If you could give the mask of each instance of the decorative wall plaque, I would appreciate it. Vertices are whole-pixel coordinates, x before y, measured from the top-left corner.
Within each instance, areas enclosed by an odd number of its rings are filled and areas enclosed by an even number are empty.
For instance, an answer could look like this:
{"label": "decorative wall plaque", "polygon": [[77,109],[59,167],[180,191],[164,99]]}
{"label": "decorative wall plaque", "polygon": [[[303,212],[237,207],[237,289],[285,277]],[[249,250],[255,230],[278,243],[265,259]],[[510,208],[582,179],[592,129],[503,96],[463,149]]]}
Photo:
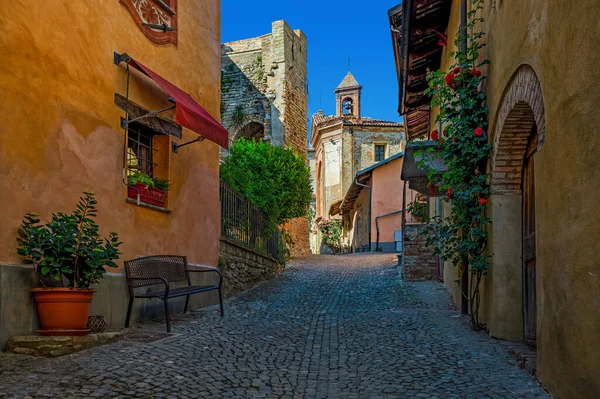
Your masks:
{"label": "decorative wall plaque", "polygon": [[120,2],[129,12],[140,29],[153,43],[161,45],[170,43],[176,45],[177,41],[177,0],[120,0]]}

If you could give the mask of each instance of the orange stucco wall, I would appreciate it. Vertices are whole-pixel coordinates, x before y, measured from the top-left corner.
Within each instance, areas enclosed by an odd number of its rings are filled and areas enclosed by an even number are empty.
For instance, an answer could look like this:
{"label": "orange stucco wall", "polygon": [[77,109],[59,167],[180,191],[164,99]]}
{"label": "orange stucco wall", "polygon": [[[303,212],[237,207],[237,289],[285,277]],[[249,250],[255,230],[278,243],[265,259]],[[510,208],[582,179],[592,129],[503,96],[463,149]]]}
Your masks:
{"label": "orange stucco wall", "polygon": [[[403,201],[404,183],[400,178],[400,174],[402,167],[403,159],[402,157],[377,168],[373,171],[372,214],[372,242],[376,242],[376,227],[375,218],[381,215],[403,209]],[[394,242],[394,230],[401,230],[402,214],[397,214],[379,219],[380,243],[387,242]],[[415,193],[413,190],[408,190],[406,202],[407,206],[414,199]]]}
{"label": "orange stucco wall", "polygon": [[[403,158],[401,157],[373,170],[371,177],[365,184],[372,187],[371,241],[371,246],[375,251],[377,239],[376,217],[403,209],[404,182],[400,178]],[[357,198],[352,212],[353,230],[350,234],[353,248],[361,248],[368,244],[368,227],[365,223],[368,219],[368,213],[369,197],[367,189],[363,189]],[[379,219],[379,241],[384,250],[389,250],[389,243],[395,242],[394,231],[402,229],[402,214],[399,213]],[[417,193],[412,190],[408,190],[406,201],[407,206],[415,197]],[[407,214],[407,221],[411,223],[412,217]],[[388,243],[387,247],[382,243]]]}
{"label": "orange stucco wall", "polygon": [[[121,259],[157,253],[186,254],[193,263],[217,265],[220,230],[220,211],[218,195],[218,146],[208,140],[181,149],[177,155],[169,151],[163,172],[172,182],[167,205],[173,212],[169,214],[126,203],[126,187],[122,184],[123,131],[119,127],[119,117],[125,115],[113,102],[114,93],[125,95],[126,81],[125,67],[113,64],[113,51],[127,53],[190,94],[213,116],[219,117],[220,57],[220,5],[218,0],[178,0],[178,45],[158,46],[150,42],[138,28],[131,16],[118,1],[16,0],[0,4],[0,15],[4,28],[0,39],[3,61],[0,65],[0,106],[3,114],[0,129],[0,241],[0,262],[11,264],[21,263],[15,251],[16,232],[25,211],[36,211],[46,220],[52,212],[72,210],[81,192],[89,188],[97,193],[101,232],[118,231],[123,242]],[[153,82],[132,71],[130,98],[145,108],[155,109],[165,106],[167,97]],[[184,129],[182,142],[197,137],[196,133]]]}

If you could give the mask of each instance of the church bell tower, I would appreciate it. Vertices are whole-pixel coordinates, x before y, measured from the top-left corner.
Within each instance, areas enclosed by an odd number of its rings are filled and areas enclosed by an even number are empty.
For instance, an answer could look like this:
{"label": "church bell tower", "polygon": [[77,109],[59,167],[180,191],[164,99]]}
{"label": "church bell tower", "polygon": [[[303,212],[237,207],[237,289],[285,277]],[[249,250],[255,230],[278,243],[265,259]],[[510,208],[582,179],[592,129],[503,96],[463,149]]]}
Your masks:
{"label": "church bell tower", "polygon": [[348,72],[342,81],[334,91],[336,95],[336,116],[342,116],[346,115],[360,118],[360,99],[362,87],[355,79],[351,72]]}

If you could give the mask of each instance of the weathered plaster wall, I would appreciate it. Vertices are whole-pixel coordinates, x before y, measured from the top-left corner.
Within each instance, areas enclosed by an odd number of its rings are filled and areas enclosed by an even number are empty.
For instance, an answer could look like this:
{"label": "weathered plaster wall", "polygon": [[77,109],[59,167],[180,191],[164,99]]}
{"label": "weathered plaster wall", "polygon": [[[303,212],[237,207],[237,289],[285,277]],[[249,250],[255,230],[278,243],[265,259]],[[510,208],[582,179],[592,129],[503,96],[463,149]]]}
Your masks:
{"label": "weathered plaster wall", "polygon": [[[600,398],[600,379],[597,372],[600,368],[597,344],[600,340],[600,275],[597,271],[599,225],[596,221],[599,210],[595,194],[600,187],[596,172],[600,167],[597,149],[600,145],[600,136],[590,133],[590,127],[600,124],[600,115],[596,110],[600,97],[600,54],[597,50],[600,40],[595,30],[600,13],[597,0],[583,0],[572,6],[541,0],[524,2],[504,1],[487,2],[483,12],[486,47],[482,55],[492,62],[486,69],[490,132],[500,131],[502,120],[496,120],[512,77],[524,64],[531,67],[540,83],[543,100],[544,142],[535,155],[535,170],[537,278],[537,376],[553,396],[560,398]],[[518,250],[520,235],[520,202],[518,197],[498,195],[490,200],[490,214],[493,219],[489,248],[493,261],[487,281],[484,307],[491,334],[512,339],[522,334],[520,316],[521,281],[519,275],[521,260]],[[457,30],[459,0],[454,0],[448,33],[451,38]],[[538,100],[529,97],[525,103],[533,104]]]}
{"label": "weathered plaster wall", "polygon": [[[356,200],[352,215],[353,223],[352,228],[349,233],[350,241],[353,252],[360,251],[368,251],[369,247],[369,237],[368,233],[369,227],[369,191],[363,188]],[[371,178],[365,184],[370,185],[372,182]]]}
{"label": "weathered plaster wall", "polygon": [[349,158],[353,160],[353,168],[355,173],[376,163],[375,160],[375,144],[386,144],[386,158],[403,151],[405,144],[405,136],[402,128],[393,129],[380,127],[361,127],[356,126],[352,127],[353,135],[353,143],[352,148],[353,154]]}
{"label": "weathered plaster wall", "polygon": [[[402,157],[376,168],[373,172],[372,178],[373,182],[372,195],[372,229],[373,233],[371,241],[373,250],[377,250],[376,243],[376,217],[382,215],[404,209],[403,208],[404,182],[400,179],[400,174],[402,169],[403,159]],[[402,214],[400,213],[379,219],[379,229],[380,233],[379,242],[384,251],[395,250],[395,239],[394,234],[395,230],[401,230],[402,226]],[[416,194],[413,190],[408,190],[407,194],[406,203],[410,203],[414,198]]]}
{"label": "weathered plaster wall", "polygon": [[489,4],[484,13],[488,30],[488,58],[492,61],[487,85],[491,127],[502,102],[502,95],[514,72],[523,64],[531,65],[541,85],[545,110],[545,143],[535,155],[535,188],[536,202],[538,377],[554,396],[562,398],[600,397],[600,379],[597,372],[600,368],[597,344],[600,340],[600,274],[597,267],[597,260],[600,254],[597,239],[600,235],[598,200],[594,194],[600,189],[600,183],[596,171],[600,169],[600,160],[597,150],[600,146],[600,136],[590,133],[590,128],[600,124],[597,107],[600,102],[600,54],[597,50],[600,42],[597,30],[600,8],[596,0],[581,0],[572,8],[555,2],[536,0],[515,7],[507,0],[492,8]]}
{"label": "weathered plaster wall", "polygon": [[260,282],[265,281],[270,279],[283,270],[283,267],[274,259],[261,253],[233,242],[233,241],[222,238],[221,241],[219,265],[223,276],[223,293],[225,297],[229,297],[237,293],[248,289]]}
{"label": "weathered plaster wall", "polygon": [[[0,18],[5,24],[6,31],[0,38],[0,47],[6,56],[1,65],[0,104],[4,121],[0,127],[0,223],[0,240],[8,245],[0,246],[0,263],[20,264],[15,248],[16,231],[25,212],[38,211],[44,220],[53,212],[72,211],[82,190],[93,189],[97,195],[101,234],[117,230],[123,242],[121,260],[143,255],[163,253],[186,254],[193,263],[217,265],[220,231],[218,189],[218,146],[210,141],[190,145],[176,154],[168,153],[168,171],[163,171],[172,183],[167,205],[173,212],[168,214],[126,203],[126,188],[122,183],[123,132],[119,126],[119,117],[125,114],[113,104],[114,93],[125,94],[126,76],[124,67],[113,65],[113,51],[126,52],[189,93],[213,116],[219,117],[220,16],[219,1],[182,0],[178,1],[179,35],[178,46],[157,46],[151,43],[137,27],[129,13],[117,2],[82,2],[21,0],[0,4]],[[135,102],[149,109],[163,108],[168,103],[164,93],[137,72],[132,72],[130,95]],[[184,128],[182,141],[192,140],[197,134]],[[25,325],[14,332],[30,332],[30,327]],[[1,321],[3,330],[7,319],[3,313]]]}
{"label": "weathered plaster wall", "polygon": [[328,141],[323,144],[324,172],[323,176],[324,186],[322,207],[323,217],[328,218],[329,209],[332,203],[339,200],[343,197],[341,182],[341,175],[340,173],[342,158],[341,144],[339,138],[338,140]]}

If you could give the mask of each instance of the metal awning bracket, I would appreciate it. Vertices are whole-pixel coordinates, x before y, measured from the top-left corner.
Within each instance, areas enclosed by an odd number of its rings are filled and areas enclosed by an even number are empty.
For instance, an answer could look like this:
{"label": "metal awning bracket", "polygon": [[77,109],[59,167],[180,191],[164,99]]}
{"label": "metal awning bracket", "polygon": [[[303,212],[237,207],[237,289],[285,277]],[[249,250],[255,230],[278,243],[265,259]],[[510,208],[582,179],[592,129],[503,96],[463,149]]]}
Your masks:
{"label": "metal awning bracket", "polygon": [[[148,118],[155,117],[160,113],[173,109],[177,106],[173,105],[172,106],[166,107],[162,109],[149,111],[147,114],[128,120],[124,119],[126,118],[121,117],[121,126],[124,130],[128,123],[132,123],[140,120]],[[172,102],[176,101],[171,98],[168,99]]]}
{"label": "metal awning bracket", "polygon": [[177,153],[178,153],[178,149],[181,147],[183,147],[196,142],[200,142],[204,141],[205,138],[203,136],[199,136],[199,137],[195,139],[182,144],[178,144],[177,142],[173,141],[172,144],[172,152]]}
{"label": "metal awning bracket", "polygon": [[120,53],[114,52],[114,62],[117,66],[118,65],[122,62],[124,62],[128,63],[130,59],[130,56],[126,53],[118,54]]}

